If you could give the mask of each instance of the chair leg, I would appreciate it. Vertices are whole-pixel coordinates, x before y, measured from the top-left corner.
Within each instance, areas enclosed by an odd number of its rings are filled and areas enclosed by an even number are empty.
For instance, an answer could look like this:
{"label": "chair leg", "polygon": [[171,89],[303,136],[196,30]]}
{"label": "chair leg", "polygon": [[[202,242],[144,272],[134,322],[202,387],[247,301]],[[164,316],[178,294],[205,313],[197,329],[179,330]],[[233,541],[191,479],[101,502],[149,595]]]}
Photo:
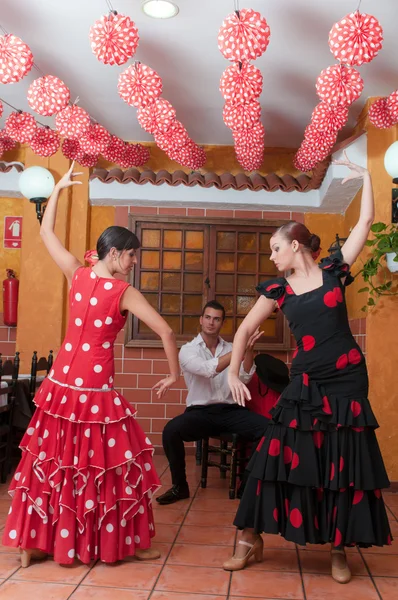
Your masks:
{"label": "chair leg", "polygon": [[226,451],[228,446],[228,442],[222,441],[220,443],[221,456],[220,457],[220,464],[222,468],[220,470],[220,478],[222,479],[226,479],[226,472],[227,460],[227,456]]}
{"label": "chair leg", "polygon": [[210,439],[206,438],[202,440],[202,461],[201,482],[201,488],[206,488],[207,484],[207,480],[208,460],[208,450],[209,440]]}
{"label": "chair leg", "polygon": [[237,435],[234,434],[233,436],[231,453],[230,478],[229,499],[235,499],[236,493],[236,489],[237,467],[237,461],[238,457],[237,452]]}
{"label": "chair leg", "polygon": [[196,440],[196,465],[198,466],[202,464],[202,440],[198,440],[197,442]]}

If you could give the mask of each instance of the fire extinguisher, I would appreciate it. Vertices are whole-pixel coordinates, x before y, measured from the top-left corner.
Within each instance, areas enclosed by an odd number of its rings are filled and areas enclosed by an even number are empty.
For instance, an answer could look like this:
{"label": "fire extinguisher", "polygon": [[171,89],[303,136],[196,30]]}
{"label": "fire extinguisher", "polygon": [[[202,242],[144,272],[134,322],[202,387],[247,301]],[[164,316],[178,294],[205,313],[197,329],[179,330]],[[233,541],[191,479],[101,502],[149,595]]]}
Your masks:
{"label": "fire extinguisher", "polygon": [[19,291],[19,282],[16,277],[15,272],[11,269],[6,269],[7,277],[3,282],[3,317],[5,325],[10,326],[17,326],[18,293]]}

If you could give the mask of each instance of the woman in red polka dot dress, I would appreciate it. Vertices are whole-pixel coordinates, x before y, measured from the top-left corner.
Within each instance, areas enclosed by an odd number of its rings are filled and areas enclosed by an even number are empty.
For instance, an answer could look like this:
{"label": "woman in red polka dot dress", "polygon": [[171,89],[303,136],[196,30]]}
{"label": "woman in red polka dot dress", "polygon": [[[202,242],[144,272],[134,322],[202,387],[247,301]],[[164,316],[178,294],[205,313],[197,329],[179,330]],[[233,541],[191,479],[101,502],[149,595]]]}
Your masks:
{"label": "woman in red polka dot dress", "polygon": [[234,524],[244,530],[235,555],[223,565],[226,570],[243,569],[251,556],[260,561],[263,555],[262,532],[280,534],[286,539],[301,545],[332,543],[332,577],[340,583],[348,582],[351,576],[343,547],[357,545],[361,547],[391,545],[391,533],[380,489],[388,487],[389,483],[375,434],[378,425],[368,400],[368,376],[364,357],[350,330],[345,301],[345,287],[353,281],[349,269],[363,248],[374,217],[374,204],[370,175],[366,170],[351,163],[347,160],[336,163],[350,167],[350,173],[345,180],[359,177],[363,179],[363,191],[359,220],[343,247],[317,265],[312,258],[313,251],[319,251],[319,238],[311,234],[304,225],[292,222],[282,226],[271,239],[271,259],[282,272],[293,270],[293,274],[260,284],[258,288],[262,295],[240,327],[235,337],[229,375],[229,380],[234,399],[240,404],[250,399],[249,390],[238,380],[238,369],[248,337],[273,311],[276,303],[286,316],[297,343],[291,369],[291,381],[271,411],[272,419],[249,465],[249,476]]}
{"label": "woman in red polka dot dress", "polygon": [[126,228],[110,226],[100,237],[97,243],[98,262],[91,268],[86,268],[62,246],[54,232],[59,191],[79,182],[71,180],[74,174],[71,169],[58,183],[47,205],[41,228],[41,236],[52,257],[65,274],[70,285],[69,300],[69,323],[65,339],[50,374],[40,387],[35,399],[37,408],[21,444],[23,453],[9,490],[12,502],[3,537],[3,544],[20,548],[22,566],[28,566],[31,558],[42,558],[51,553],[59,564],[71,564],[76,557],[85,563],[98,559],[110,563],[133,555],[140,560],[160,558],[159,551],[150,548],[152,538],[155,534],[151,497],[160,485],[152,460],[153,446],[135,420],[133,407],[114,389],[114,340],[125,323],[128,311],[132,311],[162,338],[172,375],[162,380],[156,385],[158,397],[162,396],[178,378],[179,371],[176,345],[174,335],[167,324],[138,291],[115,275],[128,275],[136,262],[135,252],[139,245],[138,238]]}

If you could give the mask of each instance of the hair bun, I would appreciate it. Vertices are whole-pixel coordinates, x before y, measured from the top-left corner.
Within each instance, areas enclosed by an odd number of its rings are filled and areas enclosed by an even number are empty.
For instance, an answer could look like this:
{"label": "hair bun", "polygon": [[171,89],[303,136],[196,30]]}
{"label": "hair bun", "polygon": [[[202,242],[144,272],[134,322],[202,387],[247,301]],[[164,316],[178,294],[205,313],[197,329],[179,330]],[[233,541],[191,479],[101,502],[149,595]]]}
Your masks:
{"label": "hair bun", "polygon": [[321,241],[319,236],[315,234],[311,234],[309,240],[309,245],[312,251],[312,252],[316,252],[320,249],[320,245]]}

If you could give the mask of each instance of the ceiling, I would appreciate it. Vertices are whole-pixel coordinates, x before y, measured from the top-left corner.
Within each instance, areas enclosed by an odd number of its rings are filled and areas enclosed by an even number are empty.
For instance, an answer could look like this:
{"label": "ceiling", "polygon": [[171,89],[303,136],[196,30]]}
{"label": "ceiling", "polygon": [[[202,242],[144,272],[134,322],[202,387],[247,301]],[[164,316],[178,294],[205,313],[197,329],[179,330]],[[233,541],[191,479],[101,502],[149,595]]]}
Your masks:
{"label": "ceiling", "polygon": [[[175,0],[180,8],[179,16],[169,20],[156,20],[148,17],[141,11],[141,0],[112,0],[114,9],[131,17],[139,28],[140,42],[135,58],[157,70],[163,80],[163,96],[173,104],[177,111],[177,117],[186,126],[191,137],[200,144],[232,144],[232,135],[222,120],[223,99],[218,89],[221,73],[229,65],[217,48],[217,34],[224,17],[235,9],[233,0]],[[127,67],[102,65],[92,53],[88,38],[88,31],[93,22],[108,11],[105,0],[1,0],[0,24],[6,31],[22,38],[31,48],[37,65],[44,73],[55,75],[65,81],[71,91],[72,100],[79,96],[81,106],[110,131],[126,140],[144,141],[152,138],[140,128],[136,119],[136,110],[122,101],[117,92],[118,74]],[[297,147],[301,142],[304,129],[318,100],[315,91],[315,81],[321,70],[335,62],[328,46],[328,33],[334,23],[357,7],[358,0],[249,0],[240,2],[240,8],[250,7],[260,11],[266,18],[271,29],[270,45],[264,55],[255,62],[264,76],[264,89],[261,97],[262,118],[266,131],[266,146]],[[361,99],[351,107],[349,125],[354,125],[366,99],[371,96],[386,95],[398,88],[398,39],[396,35],[397,7],[396,0],[362,0],[361,11],[371,13],[383,24],[385,41],[382,51],[372,63],[358,68],[366,84]],[[0,97],[23,110],[29,109],[26,99],[27,90],[31,82],[42,74],[34,69],[18,84],[0,85]],[[5,107],[2,123],[11,110]],[[38,118],[42,122],[53,123],[53,119]]]}

